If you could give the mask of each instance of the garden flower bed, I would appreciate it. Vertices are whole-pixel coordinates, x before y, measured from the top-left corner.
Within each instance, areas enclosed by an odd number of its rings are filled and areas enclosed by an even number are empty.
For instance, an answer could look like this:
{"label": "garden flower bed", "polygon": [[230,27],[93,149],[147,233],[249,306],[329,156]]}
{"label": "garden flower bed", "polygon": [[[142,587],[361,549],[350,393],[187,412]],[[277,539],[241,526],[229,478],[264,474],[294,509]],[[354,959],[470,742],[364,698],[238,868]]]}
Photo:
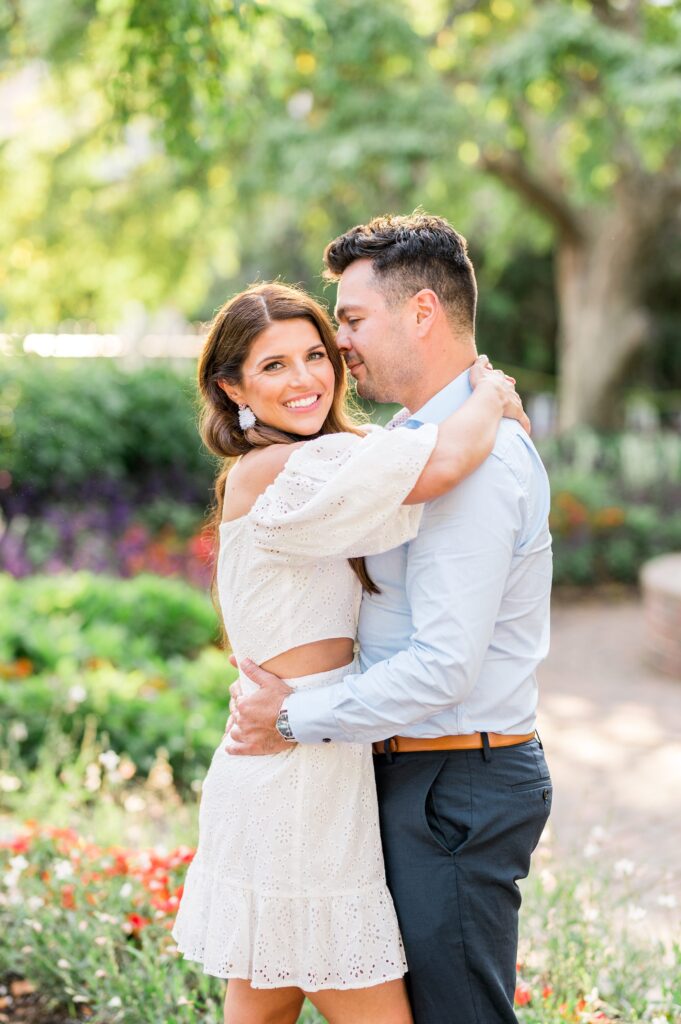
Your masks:
{"label": "garden flower bed", "polygon": [[[100,1024],[185,1024],[220,1020],[223,985],[180,957],[170,934],[192,850],[185,845],[169,850],[100,846],[71,829],[47,827],[30,821],[0,845],[0,978],[7,978],[5,1004],[0,1003],[0,1019],[21,1020],[20,1016],[7,1016],[7,1010],[40,996],[43,1006],[51,1004],[57,1021],[93,1020]],[[681,948],[636,945],[614,922],[608,893],[593,878],[553,875],[540,852],[536,872],[538,881],[526,891],[516,1002],[519,1019],[526,1024],[590,1024],[594,1022],[672,1024],[681,1020]],[[301,1019],[310,1023],[321,1020],[308,1005]]]}

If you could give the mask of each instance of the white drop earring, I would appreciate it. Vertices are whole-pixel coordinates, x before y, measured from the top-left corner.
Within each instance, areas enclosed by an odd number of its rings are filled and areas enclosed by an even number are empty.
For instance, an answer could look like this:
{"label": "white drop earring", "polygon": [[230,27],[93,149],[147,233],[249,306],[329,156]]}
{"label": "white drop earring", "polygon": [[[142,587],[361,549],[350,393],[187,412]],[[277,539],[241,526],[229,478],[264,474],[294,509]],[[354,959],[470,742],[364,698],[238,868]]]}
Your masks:
{"label": "white drop earring", "polygon": [[253,427],[256,423],[256,418],[252,410],[249,406],[241,404],[239,408],[238,416],[240,428],[244,431]]}

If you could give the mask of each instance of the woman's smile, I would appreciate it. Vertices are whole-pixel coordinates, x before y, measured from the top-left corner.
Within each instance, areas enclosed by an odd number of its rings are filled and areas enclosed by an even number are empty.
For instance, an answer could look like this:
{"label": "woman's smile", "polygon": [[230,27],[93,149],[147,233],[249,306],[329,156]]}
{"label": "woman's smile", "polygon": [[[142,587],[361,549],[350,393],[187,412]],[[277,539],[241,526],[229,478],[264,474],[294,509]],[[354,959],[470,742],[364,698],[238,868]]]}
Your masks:
{"label": "woman's smile", "polygon": [[286,408],[296,412],[308,412],[318,408],[321,394],[317,393],[314,393],[294,398],[284,402]]}

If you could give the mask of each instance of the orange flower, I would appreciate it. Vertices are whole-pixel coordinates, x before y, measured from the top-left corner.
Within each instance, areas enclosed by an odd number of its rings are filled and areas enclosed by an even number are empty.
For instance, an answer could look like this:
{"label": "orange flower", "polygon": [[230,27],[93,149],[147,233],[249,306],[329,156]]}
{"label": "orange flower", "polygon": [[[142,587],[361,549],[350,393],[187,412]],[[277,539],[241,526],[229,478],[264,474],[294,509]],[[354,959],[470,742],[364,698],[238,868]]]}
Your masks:
{"label": "orange flower", "polygon": [[73,885],[65,885],[61,891],[61,905],[66,909],[74,909],[76,904],[74,895],[75,889]]}
{"label": "orange flower", "polygon": [[624,510],[618,507],[609,506],[599,509],[594,512],[592,520],[594,526],[601,529],[611,529],[621,526],[625,520],[625,514]]}
{"label": "orange flower", "polygon": [[542,990],[542,997],[547,1000],[552,995],[554,990],[550,984],[546,984]]}
{"label": "orange flower", "polygon": [[0,676],[9,679],[18,679],[25,678],[31,675],[33,671],[33,664],[30,659],[23,657],[9,663],[0,664]]}
{"label": "orange flower", "polygon": [[531,1002],[532,998],[532,992],[530,987],[526,982],[519,980],[516,987],[515,994],[515,1004],[519,1006],[523,1006]]}

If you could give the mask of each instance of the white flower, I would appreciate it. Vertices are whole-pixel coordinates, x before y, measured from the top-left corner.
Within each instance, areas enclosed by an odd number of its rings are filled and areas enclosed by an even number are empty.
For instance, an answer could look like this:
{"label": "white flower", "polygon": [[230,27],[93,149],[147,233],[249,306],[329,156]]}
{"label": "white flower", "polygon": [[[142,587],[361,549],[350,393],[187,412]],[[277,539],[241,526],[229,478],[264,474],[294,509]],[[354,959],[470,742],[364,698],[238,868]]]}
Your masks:
{"label": "white flower", "polygon": [[674,894],[662,894],[657,897],[657,902],[659,906],[671,909],[675,908],[677,905],[677,900]]}
{"label": "white flower", "polygon": [[21,948],[21,952],[26,955],[33,953],[33,947],[29,945],[26,945]]}
{"label": "white flower", "polygon": [[615,877],[619,879],[630,876],[634,873],[635,867],[634,862],[625,858],[617,861],[614,866]]}
{"label": "white flower", "polygon": [[87,691],[81,684],[76,684],[69,688],[67,696],[70,702],[77,704],[81,703],[87,699]]}
{"label": "white flower", "polygon": [[599,912],[596,906],[584,906],[584,917],[586,921],[591,922],[596,921],[599,916]]}
{"label": "white flower", "polygon": [[120,923],[118,917],[105,913],[101,912],[97,912],[95,916],[96,916],[99,921],[105,924],[109,924],[116,925]]}
{"label": "white flower", "polygon": [[605,841],[608,837],[606,830],[601,826],[597,825],[592,828],[590,834],[590,839],[597,843]]}
{"label": "white flower", "polygon": [[646,915],[646,910],[642,907],[638,905],[630,904],[627,909],[628,918],[632,921],[638,921],[643,919]]}
{"label": "white flower", "polygon": [[107,1005],[112,1008],[120,1008],[122,1005],[122,1001],[120,997],[114,995],[109,1001]]}
{"label": "white flower", "polygon": [[101,784],[101,774],[99,765],[95,763],[87,764],[86,771],[86,775],[84,783],[84,787],[90,792],[94,792],[100,788]]}
{"label": "white flower", "polygon": [[31,921],[27,922],[32,929],[37,933],[41,933],[43,931],[43,927],[41,923],[37,921]]}
{"label": "white flower", "polygon": [[108,944],[108,938],[105,936],[97,936],[94,941],[97,946],[103,946]]}
{"label": "white flower", "polygon": [[668,1018],[665,1016],[656,1016],[651,1020],[650,1024],[669,1024]]}
{"label": "white flower", "polygon": [[104,970],[100,968],[95,973],[95,977],[99,978],[103,978],[107,977],[107,972]]}
{"label": "white flower", "polygon": [[20,779],[16,776],[10,774],[2,773],[0,776],[0,790],[7,793],[16,791],[20,789],[22,784]]}
{"label": "white flower", "polygon": [[70,970],[71,966],[68,960],[62,958],[57,961],[57,966],[61,969],[66,970]]}
{"label": "white flower", "polygon": [[130,882],[126,882],[121,886],[120,891],[120,896],[124,899],[129,898],[133,891],[133,887]]}
{"label": "white flower", "polygon": [[41,909],[44,905],[44,900],[39,896],[33,895],[26,901],[28,906],[29,910],[33,912]]}
{"label": "white flower", "polygon": [[16,742],[22,742],[28,738],[28,730],[26,724],[22,721],[17,720],[12,723],[9,729],[9,737]]}
{"label": "white flower", "polygon": [[9,859],[9,866],[12,871],[20,873],[29,866],[29,862],[21,855],[19,855]]}
{"label": "white flower", "polygon": [[120,759],[119,755],[113,750],[110,749],[99,754],[99,761],[107,773],[111,773],[115,771],[119,765]]}
{"label": "white flower", "polygon": [[55,875],[56,878],[61,881],[71,878],[73,875],[73,868],[71,862],[66,860],[60,860],[54,862],[53,866]]}
{"label": "white flower", "polygon": [[287,103],[287,110],[290,116],[294,120],[304,120],[312,111],[314,104],[314,98],[313,93],[309,90],[299,90],[290,97]]}
{"label": "white flower", "polygon": [[85,995],[76,995],[72,997],[74,1003],[90,1003],[90,998]]}
{"label": "white flower", "polygon": [[124,800],[124,808],[129,813],[138,813],[144,811],[146,808],[146,802],[139,794],[131,794]]}
{"label": "white flower", "polygon": [[590,859],[597,855],[600,851],[600,847],[595,843],[590,842],[584,847],[583,854],[585,858]]}
{"label": "white flower", "polygon": [[85,932],[88,928],[88,924],[87,920],[83,919],[78,924],[78,930],[81,932]]}
{"label": "white flower", "polygon": [[542,886],[546,893],[550,894],[557,888],[557,880],[554,874],[549,869],[543,869],[540,874]]}
{"label": "white flower", "polygon": [[591,884],[587,881],[582,881],[575,887],[575,895],[578,901],[583,904],[588,904],[591,896]]}

